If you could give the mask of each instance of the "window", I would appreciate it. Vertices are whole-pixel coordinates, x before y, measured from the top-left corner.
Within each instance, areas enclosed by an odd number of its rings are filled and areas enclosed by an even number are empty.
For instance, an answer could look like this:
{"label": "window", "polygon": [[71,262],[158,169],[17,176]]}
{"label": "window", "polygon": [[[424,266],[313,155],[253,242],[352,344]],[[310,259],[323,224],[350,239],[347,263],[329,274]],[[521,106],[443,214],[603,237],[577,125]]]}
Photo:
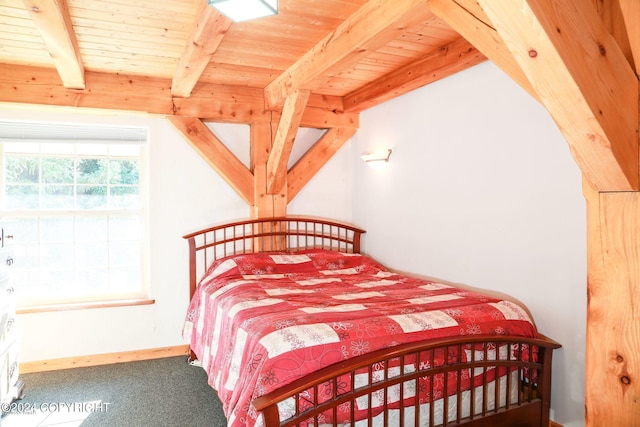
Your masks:
{"label": "window", "polygon": [[2,214],[10,234],[14,234],[16,291],[21,307],[90,301],[148,298],[146,250],[146,129],[142,128],[31,123],[0,122],[0,143],[3,169],[2,180]]}

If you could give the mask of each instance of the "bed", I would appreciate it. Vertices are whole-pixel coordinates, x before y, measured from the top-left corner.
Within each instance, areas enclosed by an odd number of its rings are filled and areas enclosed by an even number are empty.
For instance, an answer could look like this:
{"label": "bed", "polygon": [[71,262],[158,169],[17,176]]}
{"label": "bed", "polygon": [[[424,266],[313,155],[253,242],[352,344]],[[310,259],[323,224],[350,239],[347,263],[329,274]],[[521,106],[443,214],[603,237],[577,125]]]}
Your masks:
{"label": "bed", "polygon": [[188,240],[190,257],[190,302],[182,334],[191,347],[191,360],[206,369],[209,383],[218,393],[230,426],[421,426],[430,427],[450,425],[517,426],[549,426],[552,354],[561,345],[538,333],[527,309],[515,301],[443,281],[427,279],[391,271],[361,252],[360,240],[364,230],[340,222],[308,217],[285,217],[239,221],[208,228],[183,236]]}

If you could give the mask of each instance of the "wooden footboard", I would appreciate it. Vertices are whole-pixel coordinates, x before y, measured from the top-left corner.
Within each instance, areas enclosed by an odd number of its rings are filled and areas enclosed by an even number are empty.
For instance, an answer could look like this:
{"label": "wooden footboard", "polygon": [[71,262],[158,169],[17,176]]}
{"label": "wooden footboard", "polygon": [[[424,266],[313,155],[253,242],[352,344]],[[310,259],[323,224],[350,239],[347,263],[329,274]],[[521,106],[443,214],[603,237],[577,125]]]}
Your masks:
{"label": "wooden footboard", "polygon": [[[549,426],[552,351],[561,345],[545,337],[538,339],[495,336],[474,336],[451,338],[419,343],[413,343],[376,351],[326,368],[254,400],[253,407],[264,416],[265,426],[369,426],[406,425],[431,427],[451,425],[516,426]],[[438,384],[450,391],[439,397],[433,388]],[[473,386],[463,386],[472,372],[478,380]]]}

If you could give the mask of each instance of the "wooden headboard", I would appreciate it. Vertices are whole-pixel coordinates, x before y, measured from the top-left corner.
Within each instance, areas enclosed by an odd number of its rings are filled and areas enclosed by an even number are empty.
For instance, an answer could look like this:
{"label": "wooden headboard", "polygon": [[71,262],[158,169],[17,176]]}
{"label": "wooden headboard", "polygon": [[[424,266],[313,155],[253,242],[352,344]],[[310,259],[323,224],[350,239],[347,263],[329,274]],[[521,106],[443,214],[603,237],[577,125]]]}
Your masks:
{"label": "wooden headboard", "polygon": [[272,218],[250,219],[214,226],[185,235],[189,245],[189,275],[190,297],[194,294],[197,283],[211,263],[218,259],[237,254],[286,251],[291,252],[319,248],[348,253],[360,253],[360,238],[365,231],[349,224],[319,218],[299,216],[288,216]]}

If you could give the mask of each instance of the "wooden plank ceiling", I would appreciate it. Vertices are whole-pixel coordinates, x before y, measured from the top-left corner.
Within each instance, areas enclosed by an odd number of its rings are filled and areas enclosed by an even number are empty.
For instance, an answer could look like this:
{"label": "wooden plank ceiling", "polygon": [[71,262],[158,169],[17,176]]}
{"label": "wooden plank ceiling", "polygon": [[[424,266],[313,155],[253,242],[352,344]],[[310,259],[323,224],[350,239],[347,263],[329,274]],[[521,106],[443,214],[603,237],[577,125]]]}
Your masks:
{"label": "wooden plank ceiling", "polygon": [[[90,89],[106,84],[103,78],[116,77],[131,95],[122,108],[141,109],[156,113],[171,113],[180,106],[165,102],[154,107],[139,105],[149,96],[150,85],[156,85],[175,98],[188,98],[195,91],[194,95],[213,94],[222,85],[224,98],[238,89],[237,102],[246,102],[241,97],[255,97],[253,104],[263,104],[265,88],[270,107],[282,106],[292,86],[311,91],[311,104],[331,110],[343,111],[343,97],[351,95],[352,102],[348,110],[354,112],[482,61],[484,57],[419,1],[311,0],[279,0],[279,15],[240,23],[233,23],[200,0],[3,0],[0,4],[0,61],[7,72],[15,71],[28,80],[37,77],[53,87],[60,85],[68,89]],[[403,71],[412,72],[393,87],[384,84],[386,75]],[[437,59],[446,56],[453,57],[448,61],[441,61],[431,70],[425,58]],[[101,101],[81,100],[85,94],[72,99],[95,106]],[[365,87],[369,97],[361,95],[356,99],[354,94]],[[52,77],[45,72],[55,67],[57,74]],[[107,108],[111,107],[115,100],[105,100]],[[137,83],[127,86],[127,78]],[[421,80],[403,87],[417,78]],[[467,61],[459,62],[460,55]]]}

